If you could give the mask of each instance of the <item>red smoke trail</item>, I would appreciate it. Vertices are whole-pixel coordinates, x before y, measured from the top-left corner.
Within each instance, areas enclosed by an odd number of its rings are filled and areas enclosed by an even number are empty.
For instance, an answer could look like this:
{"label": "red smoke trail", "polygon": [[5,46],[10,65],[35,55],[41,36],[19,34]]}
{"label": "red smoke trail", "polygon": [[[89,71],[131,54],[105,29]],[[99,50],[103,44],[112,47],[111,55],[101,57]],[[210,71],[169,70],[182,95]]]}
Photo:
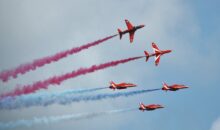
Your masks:
{"label": "red smoke trail", "polygon": [[116,34],[96,41],[83,45],[79,47],[72,48],[72,49],[57,53],[57,54],[50,56],[45,57],[40,59],[37,59],[29,63],[25,64],[23,64],[13,69],[9,70],[7,70],[0,72],[0,79],[4,82],[8,81],[8,80],[10,77],[17,78],[17,75],[20,74],[24,74],[28,72],[29,71],[34,70],[38,67],[41,67],[47,64],[50,64],[51,62],[55,62],[70,55],[77,53],[85,49],[87,49],[93,46],[97,45],[114,37],[118,35]]}
{"label": "red smoke trail", "polygon": [[81,68],[76,71],[72,71],[71,73],[63,74],[65,75],[55,76],[50,78],[43,81],[39,81],[34,83],[30,85],[26,85],[21,87],[17,87],[14,91],[6,93],[3,93],[1,96],[0,94],[0,98],[2,98],[10,96],[17,96],[25,94],[33,93],[38,90],[41,89],[47,89],[49,85],[59,84],[64,81],[68,79],[76,77],[81,75],[85,75],[85,74],[94,72],[100,70],[110,67],[112,67],[116,66],[120,64],[127,63],[127,62],[139,59],[144,57],[146,56],[138,56],[140,57],[135,57],[119,60],[108,62],[103,64],[95,65],[90,66],[92,67],[86,68]]}

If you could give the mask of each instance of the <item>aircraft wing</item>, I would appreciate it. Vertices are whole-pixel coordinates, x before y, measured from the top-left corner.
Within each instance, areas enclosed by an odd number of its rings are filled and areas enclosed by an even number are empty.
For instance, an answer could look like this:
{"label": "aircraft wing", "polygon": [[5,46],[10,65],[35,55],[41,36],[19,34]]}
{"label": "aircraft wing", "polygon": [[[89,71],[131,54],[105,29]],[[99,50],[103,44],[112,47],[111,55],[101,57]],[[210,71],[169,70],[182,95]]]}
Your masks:
{"label": "aircraft wing", "polygon": [[134,33],[136,32],[131,32],[129,33],[130,43],[132,43],[134,38]]}
{"label": "aircraft wing", "polygon": [[125,22],[129,31],[131,28],[132,30],[133,26],[128,20],[125,20]]}
{"label": "aircraft wing", "polygon": [[158,65],[160,61],[160,56],[162,55],[158,54],[160,55],[156,55],[155,60],[155,65],[157,66]]}
{"label": "aircraft wing", "polygon": [[156,44],[154,43],[152,43],[152,47],[155,53],[158,52],[160,52],[160,50]]}

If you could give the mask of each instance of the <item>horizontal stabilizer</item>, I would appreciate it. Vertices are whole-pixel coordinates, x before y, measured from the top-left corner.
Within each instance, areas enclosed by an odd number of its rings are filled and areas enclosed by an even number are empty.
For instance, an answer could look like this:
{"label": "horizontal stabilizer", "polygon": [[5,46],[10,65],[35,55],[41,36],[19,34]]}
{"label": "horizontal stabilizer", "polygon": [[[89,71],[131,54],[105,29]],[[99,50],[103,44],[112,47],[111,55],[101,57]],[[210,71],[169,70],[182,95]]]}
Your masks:
{"label": "horizontal stabilizer", "polygon": [[146,51],[144,51],[146,58],[146,63],[148,61],[149,57],[149,53]]}

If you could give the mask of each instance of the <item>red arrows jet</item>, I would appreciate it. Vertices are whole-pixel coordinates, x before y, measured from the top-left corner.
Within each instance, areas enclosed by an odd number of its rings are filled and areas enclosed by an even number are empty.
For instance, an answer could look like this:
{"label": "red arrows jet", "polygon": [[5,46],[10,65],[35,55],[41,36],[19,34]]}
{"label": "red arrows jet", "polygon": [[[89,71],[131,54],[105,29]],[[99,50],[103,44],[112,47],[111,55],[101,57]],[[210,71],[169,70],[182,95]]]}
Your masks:
{"label": "red arrows jet", "polygon": [[121,83],[117,84],[112,81],[111,80],[109,88],[114,90],[117,89],[125,89],[131,87],[136,87],[136,85],[131,83]]}
{"label": "red arrows jet", "polygon": [[154,53],[150,54],[146,51],[144,51],[146,57],[146,61],[148,61],[149,57],[155,56],[155,65],[157,66],[158,65],[160,61],[160,57],[165,54],[168,53],[172,52],[172,50],[160,50],[154,42],[152,43],[152,47],[154,51]]}
{"label": "red arrows jet", "polygon": [[145,105],[142,103],[140,103],[140,105],[139,110],[143,111],[147,110],[145,111],[150,111],[161,108],[165,108],[164,107],[158,104],[155,104]]}
{"label": "red arrows jet", "polygon": [[178,84],[174,84],[169,86],[165,83],[163,83],[163,85],[162,90],[167,91],[176,91],[180,89],[182,89],[189,88],[187,86]]}
{"label": "red arrows jet", "polygon": [[121,31],[121,29],[118,29],[118,32],[121,40],[123,34],[129,33],[130,41],[130,43],[132,43],[134,38],[135,31],[139,29],[144,27],[146,25],[133,26],[126,18],[125,22],[127,26],[127,30]]}

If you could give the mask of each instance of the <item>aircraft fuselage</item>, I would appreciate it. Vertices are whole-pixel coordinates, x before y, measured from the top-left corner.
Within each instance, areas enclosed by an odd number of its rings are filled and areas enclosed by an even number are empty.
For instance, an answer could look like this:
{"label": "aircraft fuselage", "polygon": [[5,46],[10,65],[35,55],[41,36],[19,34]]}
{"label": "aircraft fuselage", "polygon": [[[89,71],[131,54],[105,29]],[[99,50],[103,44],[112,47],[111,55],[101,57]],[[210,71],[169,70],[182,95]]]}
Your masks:
{"label": "aircraft fuselage", "polygon": [[133,33],[137,30],[144,27],[144,25],[138,25],[140,26],[135,26],[131,29],[128,29],[121,32],[122,34],[131,33],[132,32]]}

